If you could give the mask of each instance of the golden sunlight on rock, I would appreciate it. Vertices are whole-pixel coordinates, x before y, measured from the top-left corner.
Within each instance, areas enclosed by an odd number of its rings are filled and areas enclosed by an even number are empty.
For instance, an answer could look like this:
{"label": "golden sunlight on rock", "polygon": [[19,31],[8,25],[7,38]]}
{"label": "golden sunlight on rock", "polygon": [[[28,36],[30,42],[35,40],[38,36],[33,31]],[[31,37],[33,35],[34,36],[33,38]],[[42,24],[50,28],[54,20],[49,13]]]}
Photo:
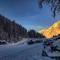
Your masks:
{"label": "golden sunlight on rock", "polygon": [[55,23],[50,27],[48,28],[43,31],[42,32],[43,35],[47,38],[52,38],[54,36],[58,36],[56,35],[60,34],[60,21],[59,21]]}

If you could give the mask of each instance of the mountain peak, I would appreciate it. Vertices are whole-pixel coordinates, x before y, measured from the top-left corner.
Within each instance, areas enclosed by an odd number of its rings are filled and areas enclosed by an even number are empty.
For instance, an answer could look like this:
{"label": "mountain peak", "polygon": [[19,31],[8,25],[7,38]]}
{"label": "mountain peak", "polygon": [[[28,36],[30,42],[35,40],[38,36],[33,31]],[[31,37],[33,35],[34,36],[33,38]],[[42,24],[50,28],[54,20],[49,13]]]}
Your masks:
{"label": "mountain peak", "polygon": [[41,33],[47,38],[52,38],[54,36],[58,36],[56,35],[60,34],[60,21],[58,21],[56,22],[48,28]]}
{"label": "mountain peak", "polygon": [[60,27],[60,21],[58,21],[51,26],[55,27]]}

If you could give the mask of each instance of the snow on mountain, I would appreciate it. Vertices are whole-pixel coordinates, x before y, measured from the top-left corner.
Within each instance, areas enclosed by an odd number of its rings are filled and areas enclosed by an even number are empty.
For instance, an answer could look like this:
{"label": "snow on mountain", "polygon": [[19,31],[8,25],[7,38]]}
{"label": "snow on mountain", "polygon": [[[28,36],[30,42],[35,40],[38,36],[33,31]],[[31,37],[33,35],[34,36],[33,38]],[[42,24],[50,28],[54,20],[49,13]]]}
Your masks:
{"label": "snow on mountain", "polygon": [[42,32],[43,35],[47,38],[52,38],[54,36],[58,36],[56,35],[60,34],[60,21],[58,21],[52,25],[48,28],[43,31]]}

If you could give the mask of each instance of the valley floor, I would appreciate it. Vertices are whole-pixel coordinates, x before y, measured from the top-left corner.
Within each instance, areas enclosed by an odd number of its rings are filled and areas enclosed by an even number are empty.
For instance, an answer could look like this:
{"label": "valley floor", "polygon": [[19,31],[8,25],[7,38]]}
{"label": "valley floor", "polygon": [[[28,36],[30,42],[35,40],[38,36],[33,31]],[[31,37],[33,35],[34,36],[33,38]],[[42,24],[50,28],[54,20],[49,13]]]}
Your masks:
{"label": "valley floor", "polygon": [[36,44],[30,45],[25,44],[27,43],[19,43],[15,44],[10,44],[3,46],[2,44],[0,47],[0,60],[53,60],[51,58],[47,57],[43,57],[42,55],[43,43]]}

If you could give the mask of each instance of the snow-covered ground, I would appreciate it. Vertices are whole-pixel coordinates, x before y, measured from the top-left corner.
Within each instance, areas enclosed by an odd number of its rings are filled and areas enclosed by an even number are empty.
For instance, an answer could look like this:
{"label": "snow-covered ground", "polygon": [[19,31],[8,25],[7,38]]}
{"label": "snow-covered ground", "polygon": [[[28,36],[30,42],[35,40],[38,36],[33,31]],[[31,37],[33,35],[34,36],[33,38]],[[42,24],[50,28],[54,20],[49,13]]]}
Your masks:
{"label": "snow-covered ground", "polygon": [[0,60],[53,60],[51,58],[47,57],[43,57],[42,55],[43,43],[35,44],[31,45],[27,45],[26,42],[21,42],[19,43],[13,44],[1,45],[0,48]]}
{"label": "snow-covered ground", "polygon": [[[60,51],[56,51],[52,52],[48,52],[48,54],[51,58],[52,56],[55,57],[60,57]],[[58,47],[56,48],[60,50],[60,39],[56,41],[53,43],[53,45]]]}

